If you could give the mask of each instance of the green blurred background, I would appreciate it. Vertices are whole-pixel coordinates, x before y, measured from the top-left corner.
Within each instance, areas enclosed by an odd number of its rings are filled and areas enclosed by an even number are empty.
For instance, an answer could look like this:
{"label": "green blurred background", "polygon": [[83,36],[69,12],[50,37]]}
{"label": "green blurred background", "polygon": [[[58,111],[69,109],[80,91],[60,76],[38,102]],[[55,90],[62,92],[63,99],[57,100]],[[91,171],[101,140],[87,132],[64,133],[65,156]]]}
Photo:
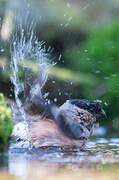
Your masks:
{"label": "green blurred background", "polygon": [[18,24],[26,18],[27,12],[30,14],[27,23],[23,25],[25,27],[32,22],[32,18],[36,22],[35,29],[37,36],[40,41],[45,41],[46,47],[52,46],[53,50],[51,56],[58,64],[51,69],[50,78],[46,86],[46,91],[50,91],[49,97],[52,101],[56,101],[58,105],[62,104],[66,99],[73,98],[96,99],[102,101],[102,105],[107,114],[107,119],[101,122],[102,126],[108,127],[108,132],[111,132],[117,136],[119,127],[119,0],[68,0],[19,0],[0,0],[0,31],[1,35],[0,42],[0,91],[8,98],[13,99],[14,97],[13,87],[10,81],[10,71],[9,67],[10,61],[10,55],[9,44],[10,38],[14,33],[15,25],[13,19],[18,16],[17,22]]}

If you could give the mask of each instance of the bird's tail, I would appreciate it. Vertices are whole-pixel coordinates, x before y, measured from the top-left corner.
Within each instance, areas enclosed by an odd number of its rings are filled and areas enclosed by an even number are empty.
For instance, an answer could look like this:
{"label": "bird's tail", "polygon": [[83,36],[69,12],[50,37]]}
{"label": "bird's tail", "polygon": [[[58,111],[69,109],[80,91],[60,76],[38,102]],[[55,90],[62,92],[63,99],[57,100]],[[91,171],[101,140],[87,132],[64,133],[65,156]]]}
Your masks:
{"label": "bird's tail", "polygon": [[40,71],[38,74],[37,78],[33,81],[33,83],[31,83],[32,81],[32,79],[30,79],[28,75],[29,75],[28,71],[26,75],[25,75],[24,92],[24,108],[27,113],[35,115],[33,114],[44,114],[44,112],[48,111],[50,110],[48,110],[50,106],[48,106],[47,102],[43,95],[43,88],[47,80],[48,76],[48,72],[44,71],[45,72]]}

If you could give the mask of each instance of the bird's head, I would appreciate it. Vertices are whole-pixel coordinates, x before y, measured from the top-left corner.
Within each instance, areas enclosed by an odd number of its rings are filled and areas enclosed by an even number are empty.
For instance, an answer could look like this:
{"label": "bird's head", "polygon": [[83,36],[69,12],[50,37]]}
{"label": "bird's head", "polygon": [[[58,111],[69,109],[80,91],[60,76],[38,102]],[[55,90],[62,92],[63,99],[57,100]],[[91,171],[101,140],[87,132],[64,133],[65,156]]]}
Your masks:
{"label": "bird's head", "polygon": [[74,105],[82,109],[86,110],[94,116],[95,116],[96,120],[97,121],[101,120],[105,118],[106,118],[106,114],[104,110],[102,108],[99,102],[91,100],[79,99],[72,99],[67,101],[72,104],[73,105]]}

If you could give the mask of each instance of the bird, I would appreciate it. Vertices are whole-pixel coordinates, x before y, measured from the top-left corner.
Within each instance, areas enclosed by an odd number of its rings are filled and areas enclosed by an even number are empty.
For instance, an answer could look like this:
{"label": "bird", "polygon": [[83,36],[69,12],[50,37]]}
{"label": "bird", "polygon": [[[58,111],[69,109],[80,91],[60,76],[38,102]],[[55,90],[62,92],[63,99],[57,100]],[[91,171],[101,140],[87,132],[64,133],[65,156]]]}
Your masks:
{"label": "bird", "polygon": [[[14,127],[12,135],[16,137],[17,142],[30,142],[27,144],[33,148],[38,149],[46,147],[50,147],[71,148],[75,148],[84,149],[86,143],[88,139],[92,134],[94,130],[102,119],[106,118],[106,113],[102,108],[100,103],[95,100],[76,99],[72,99],[66,100],[63,105],[59,106],[59,107],[51,103],[46,102],[45,98],[43,96],[43,87],[42,85],[45,80],[41,72],[40,72],[37,77],[35,81],[30,85],[27,79],[26,81],[24,93],[24,108],[26,115],[26,120],[27,124],[23,122],[21,127],[21,122]],[[19,133],[18,134],[18,130],[22,132]],[[26,128],[28,133],[26,133]],[[23,132],[24,128],[24,134]],[[22,135],[25,134],[25,136]],[[22,126],[22,131],[21,129]]]}

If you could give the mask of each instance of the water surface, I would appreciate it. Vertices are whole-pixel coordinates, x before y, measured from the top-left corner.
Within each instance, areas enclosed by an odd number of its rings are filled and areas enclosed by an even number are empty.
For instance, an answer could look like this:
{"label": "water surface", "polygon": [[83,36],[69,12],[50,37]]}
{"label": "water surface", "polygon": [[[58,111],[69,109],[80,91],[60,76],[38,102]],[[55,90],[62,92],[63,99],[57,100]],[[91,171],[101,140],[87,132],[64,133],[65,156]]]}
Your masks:
{"label": "water surface", "polygon": [[0,180],[10,180],[14,179],[33,180],[47,179],[45,180],[68,179],[68,180],[72,179],[93,180],[98,179],[102,180],[119,179],[119,138],[112,138],[108,139],[104,138],[96,138],[98,139],[88,141],[85,151],[79,151],[78,149],[72,150],[65,149],[65,153],[63,150],[56,148],[52,148],[41,150],[35,151],[37,150],[31,150],[27,151],[26,149],[10,149],[8,156],[8,166],[5,161],[1,167]]}

